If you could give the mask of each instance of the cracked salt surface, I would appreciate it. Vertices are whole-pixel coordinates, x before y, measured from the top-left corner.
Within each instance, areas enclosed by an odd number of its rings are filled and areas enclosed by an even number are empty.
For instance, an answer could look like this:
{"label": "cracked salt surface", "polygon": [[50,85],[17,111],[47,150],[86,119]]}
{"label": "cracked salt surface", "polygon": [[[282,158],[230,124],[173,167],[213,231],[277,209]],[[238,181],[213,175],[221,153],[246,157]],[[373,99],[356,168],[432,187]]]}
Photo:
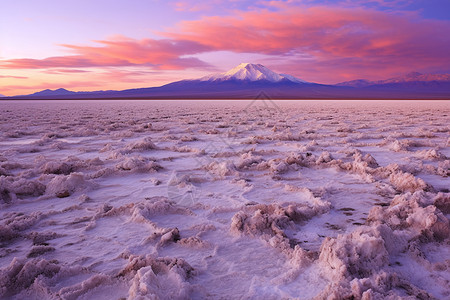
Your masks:
{"label": "cracked salt surface", "polygon": [[442,299],[450,297],[450,192],[449,101],[275,101],[276,105],[248,101],[1,101],[0,171],[0,298],[25,299],[158,299],[287,298],[310,299],[336,298],[373,299],[399,298]]}

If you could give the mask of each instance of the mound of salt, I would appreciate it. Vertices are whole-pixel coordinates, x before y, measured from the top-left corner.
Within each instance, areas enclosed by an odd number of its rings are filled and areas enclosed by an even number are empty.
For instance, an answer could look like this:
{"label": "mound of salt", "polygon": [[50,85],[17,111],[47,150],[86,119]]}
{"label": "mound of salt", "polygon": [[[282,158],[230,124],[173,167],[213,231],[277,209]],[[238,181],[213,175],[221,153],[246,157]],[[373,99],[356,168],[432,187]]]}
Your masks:
{"label": "mound of salt", "polygon": [[34,259],[26,261],[15,258],[11,261],[10,265],[2,269],[0,273],[0,297],[9,297],[31,286],[36,279],[42,276],[45,277],[52,277],[60,271],[60,267],[57,261],[48,261],[44,259]]}
{"label": "mound of salt", "polygon": [[146,159],[146,158],[139,156],[133,156],[131,157],[126,157],[120,162],[116,165],[116,169],[119,170],[129,171],[150,172],[156,172],[162,168],[159,164],[154,161]]}
{"label": "mound of salt", "polygon": [[155,196],[157,197],[148,198],[147,201],[135,204],[131,211],[131,220],[137,222],[148,222],[152,216],[159,215],[176,214],[187,215],[191,215],[192,211],[187,208],[179,207],[173,202],[167,198],[162,196]]}
{"label": "mound of salt", "polygon": [[206,170],[215,175],[222,177],[222,178],[226,176],[233,175],[238,175],[238,173],[235,166],[232,162],[228,161],[224,161],[219,163],[214,161],[204,167]]}
{"label": "mound of salt", "polygon": [[0,176],[0,203],[9,203],[15,200],[19,196],[39,196],[45,193],[45,185],[37,180],[32,180],[24,178],[19,176],[15,177],[11,176],[6,177],[4,176]]}
{"label": "mound of salt", "polygon": [[236,165],[237,168],[240,169],[248,169],[252,167],[253,166],[255,166],[262,162],[262,160],[263,160],[261,156],[255,156],[250,150],[249,152],[242,154]]}
{"label": "mound of salt", "polygon": [[123,270],[119,272],[118,276],[131,277],[131,285],[129,289],[129,298],[134,299],[144,299],[151,298],[160,299],[164,298],[177,299],[188,299],[191,289],[188,280],[197,273],[185,260],[178,258],[155,258],[149,255],[146,256],[130,256],[128,264]]}
{"label": "mound of salt", "polygon": [[46,215],[40,212],[34,212],[27,215],[22,213],[18,213],[14,212],[15,213],[10,213],[3,216],[4,222],[0,226],[0,242],[10,241],[11,240],[22,235],[24,231],[30,228],[40,221]]}
{"label": "mound of salt", "polygon": [[428,150],[423,150],[415,152],[415,156],[422,159],[429,160],[446,160],[447,158],[446,156],[437,150],[435,149],[430,149]]}
{"label": "mound of salt", "polygon": [[47,186],[46,191],[47,194],[54,195],[59,198],[68,197],[76,191],[85,186],[85,181],[83,173],[72,173],[69,175],[57,175],[51,180]]}
{"label": "mound of salt", "polygon": [[409,193],[396,196],[388,207],[375,206],[370,212],[367,221],[370,224],[386,224],[393,230],[405,230],[409,240],[420,237],[439,241],[450,237],[450,229],[449,220],[433,205],[433,201],[437,203],[441,207],[445,208],[449,198],[446,198],[442,195],[433,198],[425,192],[417,192],[413,194]]}
{"label": "mound of salt", "polygon": [[362,278],[370,276],[385,266],[388,262],[388,253],[384,245],[384,241],[376,230],[369,228],[358,228],[352,233],[344,235],[340,235],[336,238],[326,237],[321,246],[320,251],[319,262],[325,265],[328,270],[333,273],[333,277],[337,279],[346,278]]}
{"label": "mound of salt", "polygon": [[402,192],[413,192],[423,190],[427,188],[427,184],[420,178],[416,178],[415,176],[410,173],[402,172],[403,171],[398,171],[393,173],[389,176],[389,180],[392,185],[398,190]]}
{"label": "mound of salt", "polygon": [[70,174],[72,170],[71,166],[64,162],[56,161],[50,161],[46,163],[40,168],[40,172],[47,174],[59,174],[68,175]]}
{"label": "mound of salt", "polygon": [[141,151],[152,150],[157,149],[156,145],[152,142],[151,138],[148,137],[144,138],[144,139],[133,142],[129,144],[125,147],[125,150],[132,151]]}

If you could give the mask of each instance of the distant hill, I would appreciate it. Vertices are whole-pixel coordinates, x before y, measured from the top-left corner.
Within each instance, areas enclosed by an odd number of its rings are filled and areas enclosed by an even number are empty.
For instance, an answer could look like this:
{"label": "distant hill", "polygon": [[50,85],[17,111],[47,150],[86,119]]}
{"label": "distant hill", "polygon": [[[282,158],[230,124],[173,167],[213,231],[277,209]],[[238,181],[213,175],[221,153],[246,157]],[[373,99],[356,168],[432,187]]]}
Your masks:
{"label": "distant hill", "polygon": [[46,97],[50,96],[58,96],[75,95],[78,93],[76,92],[70,91],[63,88],[59,88],[54,90],[48,89],[43,90],[29,95],[27,95],[31,97],[36,96],[40,97],[42,96]]}
{"label": "distant hill", "polygon": [[337,84],[337,86],[361,87],[374,86],[394,86],[396,85],[405,87],[408,86],[412,87],[419,86],[437,86],[441,85],[446,86],[450,83],[450,74],[422,74],[417,72],[413,72],[404,76],[392,78],[386,80],[374,81],[370,81],[362,79],[344,82]]}
{"label": "distant hill", "polygon": [[413,72],[404,76],[378,81],[370,81],[362,79],[345,82],[334,85],[327,85],[308,82],[287,74],[278,74],[260,64],[243,63],[224,73],[214,74],[193,80],[184,80],[171,83],[158,87],[142,88],[114,91],[74,92],[62,88],[55,90],[45,90],[28,95],[8,97],[2,99],[253,99],[258,97],[262,94],[266,97],[277,99],[450,99],[450,75],[446,74],[436,75]]}

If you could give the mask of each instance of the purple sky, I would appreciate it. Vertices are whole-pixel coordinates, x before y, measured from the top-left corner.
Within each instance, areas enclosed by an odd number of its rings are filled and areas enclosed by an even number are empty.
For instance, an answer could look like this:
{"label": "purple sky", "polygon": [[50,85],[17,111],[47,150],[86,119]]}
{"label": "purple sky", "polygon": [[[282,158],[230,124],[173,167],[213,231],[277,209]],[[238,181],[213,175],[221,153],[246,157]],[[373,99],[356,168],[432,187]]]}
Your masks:
{"label": "purple sky", "polygon": [[331,83],[362,78],[376,80],[400,75],[413,71],[436,73],[450,73],[450,0],[440,0],[308,1],[181,1],[135,0],[122,1],[106,0],[51,1],[47,0],[22,0],[18,1],[3,1],[0,5],[0,93],[7,95],[24,94],[47,88],[63,87],[73,90],[122,89],[127,88],[156,86],[180,79],[200,77],[208,73],[225,71],[242,62],[261,63],[279,73],[288,73],[309,81]]}

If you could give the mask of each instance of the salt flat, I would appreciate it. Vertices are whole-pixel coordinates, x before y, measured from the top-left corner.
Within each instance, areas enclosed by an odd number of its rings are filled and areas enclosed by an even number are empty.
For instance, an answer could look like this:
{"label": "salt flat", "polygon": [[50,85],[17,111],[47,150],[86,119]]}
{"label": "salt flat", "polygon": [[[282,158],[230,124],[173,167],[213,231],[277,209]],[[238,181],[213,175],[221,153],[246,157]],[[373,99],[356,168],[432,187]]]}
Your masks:
{"label": "salt flat", "polygon": [[442,299],[450,297],[450,135],[450,102],[444,101],[124,101],[9,101],[0,103],[0,298],[25,299],[237,299],[274,299],[287,298],[310,299],[380,299],[399,298]]}

